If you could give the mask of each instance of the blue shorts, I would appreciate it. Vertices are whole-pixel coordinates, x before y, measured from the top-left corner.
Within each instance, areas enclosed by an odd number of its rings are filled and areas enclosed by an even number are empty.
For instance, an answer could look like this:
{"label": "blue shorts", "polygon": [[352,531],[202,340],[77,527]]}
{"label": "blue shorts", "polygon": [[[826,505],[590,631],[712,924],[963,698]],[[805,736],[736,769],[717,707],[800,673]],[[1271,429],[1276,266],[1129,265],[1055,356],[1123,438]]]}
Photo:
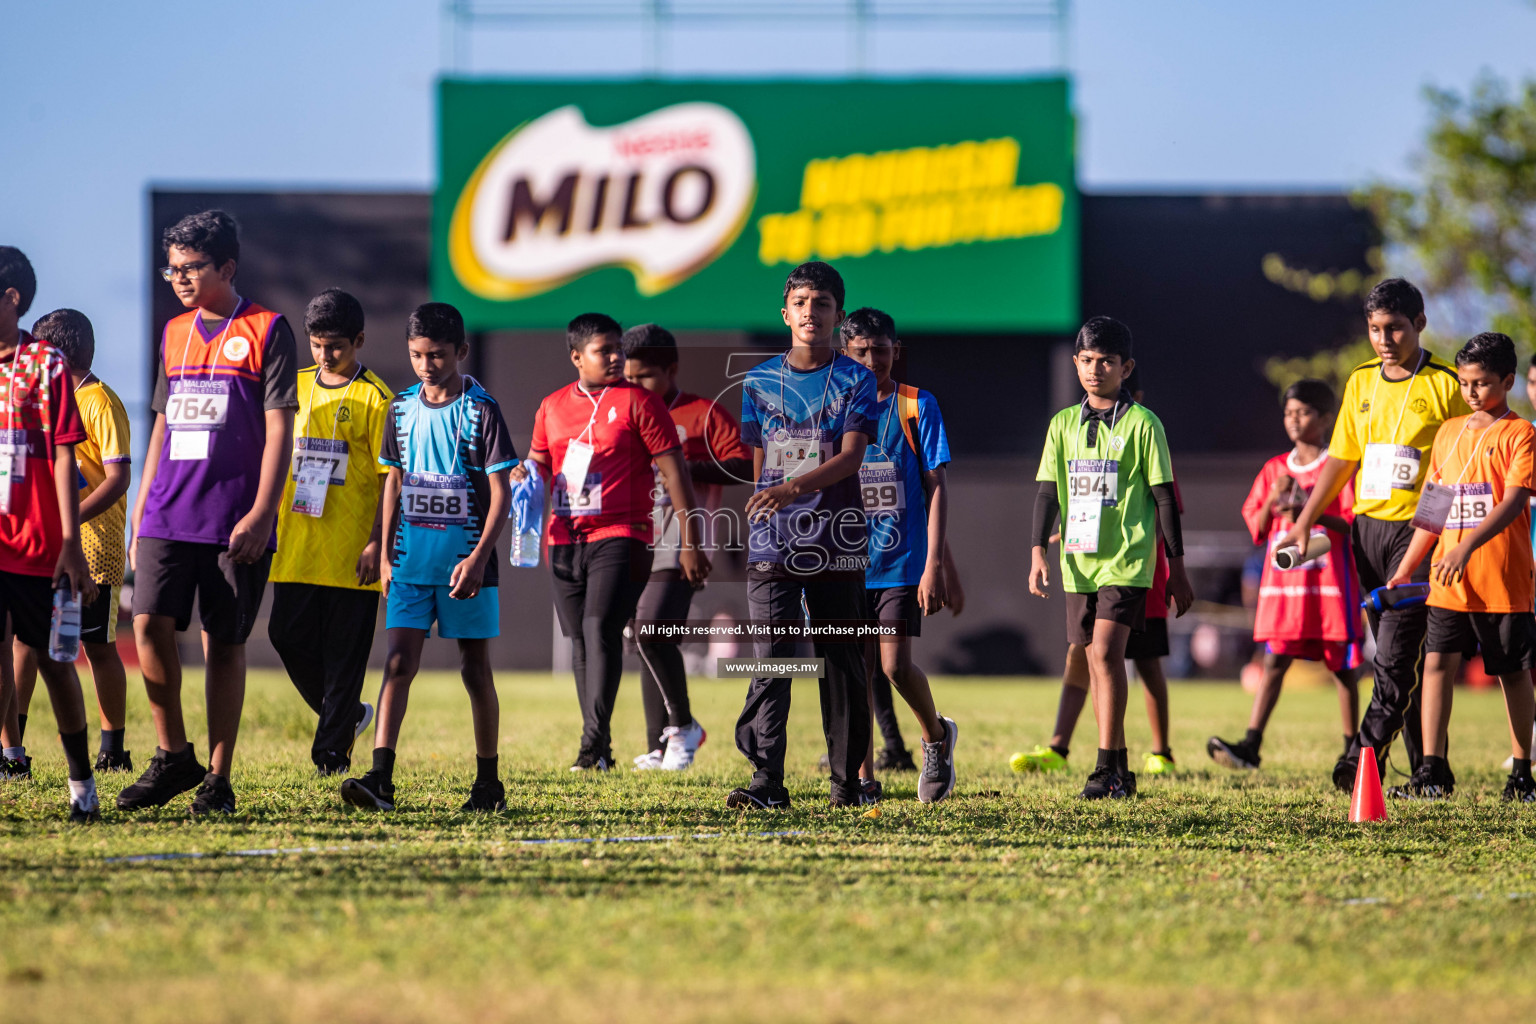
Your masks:
{"label": "blue shorts", "polygon": [[499,636],[499,610],[498,591],[496,587],[483,588],[473,599],[452,599],[448,585],[423,585],[391,581],[387,601],[386,628],[415,628],[430,631],[434,622],[438,623],[438,637],[456,639],[487,639]]}

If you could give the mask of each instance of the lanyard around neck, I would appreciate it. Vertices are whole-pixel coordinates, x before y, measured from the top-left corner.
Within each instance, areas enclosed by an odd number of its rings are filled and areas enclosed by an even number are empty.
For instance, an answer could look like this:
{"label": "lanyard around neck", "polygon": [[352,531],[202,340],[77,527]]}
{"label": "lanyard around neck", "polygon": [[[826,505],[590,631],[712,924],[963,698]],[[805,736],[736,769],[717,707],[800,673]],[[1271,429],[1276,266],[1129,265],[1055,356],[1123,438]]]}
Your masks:
{"label": "lanyard around neck", "polygon": [[[243,300],[237,294],[235,307],[225,320],[222,330],[215,340],[213,349],[214,357],[208,368],[207,379],[212,380],[223,346],[223,342],[230,328],[238,316]],[[194,315],[194,319],[190,326],[178,372],[178,378],[184,377],[187,358],[194,333],[200,327],[202,320],[200,307]]]}
{"label": "lanyard around neck", "polygon": [[585,427],[574,440],[579,441],[590,436],[589,445],[595,441],[595,422],[602,403],[605,398],[610,386],[606,384],[596,399],[578,380],[575,387],[593,406],[592,412]]}
{"label": "lanyard around neck", "polygon": [[[330,440],[334,443],[338,430],[340,412],[343,408],[352,386],[359,377],[363,367],[359,364],[343,390],[337,405],[337,409],[333,416],[333,427]],[[322,387],[319,379],[321,371],[317,368],[315,387]],[[314,409],[314,401],[311,397],[311,417]],[[310,419],[306,418],[306,428],[309,424]]]}
{"label": "lanyard around neck", "polygon": [[[1108,425],[1109,436],[1104,445],[1105,450],[1112,453],[1113,449],[1114,431],[1119,422],[1120,400],[1117,398],[1111,414],[1111,419]],[[1081,420],[1081,413],[1077,431],[1077,444],[1080,456],[1084,452],[1083,441],[1083,429],[1089,421]],[[1087,395],[1082,402],[1082,408],[1089,408]],[[1095,445],[1094,450],[1098,451],[1098,445]]]}
{"label": "lanyard around neck", "polygon": [[[1418,373],[1422,368],[1428,357],[1428,353],[1421,349],[1415,369],[1407,380],[1408,388],[1401,406],[1398,418],[1393,430],[1389,443],[1395,444],[1401,426],[1401,422],[1411,399],[1413,386]],[[1376,398],[1385,367],[1383,365],[1382,372],[1378,373],[1377,378],[1373,386],[1371,405],[1373,411],[1376,407]],[[1369,420],[1367,420],[1367,432],[1366,443],[1369,444]]]}
{"label": "lanyard around neck", "polygon": [[[465,374],[461,380],[462,389],[460,398],[453,404],[458,406],[458,419],[457,426],[453,428],[454,443],[453,448],[453,458],[450,464],[450,476],[457,475],[456,471],[459,467],[460,461],[460,450],[463,444],[463,429],[468,416],[467,409],[468,391],[471,384],[476,382]],[[427,403],[422,390],[418,389],[418,399],[426,409],[434,409],[431,405]]]}
{"label": "lanyard around neck", "polygon": [[[1471,453],[1474,457],[1484,435],[1495,425],[1511,414],[1510,410],[1506,409],[1506,412],[1482,429],[1475,438]],[[1451,449],[1451,453],[1459,456],[1459,448],[1462,437],[1465,433],[1470,423],[1471,416],[1467,416],[1462,426]],[[1457,478],[1456,485],[1462,483],[1471,464],[1471,459],[1463,460],[1461,471]],[[1444,482],[1443,465],[1436,474]]]}
{"label": "lanyard around neck", "polygon": [[[830,388],[832,366],[836,358],[835,354],[825,366],[827,374],[823,392],[812,423],[812,430],[815,440],[820,441],[820,426]],[[786,400],[785,384],[786,378],[791,371],[788,361],[788,352],[782,358],[780,377],[780,413],[787,427],[789,420]],[[819,372],[821,368],[808,372],[812,373]]]}

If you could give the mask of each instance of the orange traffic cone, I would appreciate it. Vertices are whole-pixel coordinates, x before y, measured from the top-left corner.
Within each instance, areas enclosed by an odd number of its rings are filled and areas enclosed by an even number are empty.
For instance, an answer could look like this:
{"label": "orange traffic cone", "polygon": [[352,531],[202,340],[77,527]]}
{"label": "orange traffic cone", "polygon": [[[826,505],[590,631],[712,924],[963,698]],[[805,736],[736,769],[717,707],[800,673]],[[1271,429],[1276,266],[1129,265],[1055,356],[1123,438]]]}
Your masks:
{"label": "orange traffic cone", "polygon": [[1365,745],[1361,750],[1348,820],[1352,822],[1386,821],[1387,817],[1375,753],[1371,746]]}

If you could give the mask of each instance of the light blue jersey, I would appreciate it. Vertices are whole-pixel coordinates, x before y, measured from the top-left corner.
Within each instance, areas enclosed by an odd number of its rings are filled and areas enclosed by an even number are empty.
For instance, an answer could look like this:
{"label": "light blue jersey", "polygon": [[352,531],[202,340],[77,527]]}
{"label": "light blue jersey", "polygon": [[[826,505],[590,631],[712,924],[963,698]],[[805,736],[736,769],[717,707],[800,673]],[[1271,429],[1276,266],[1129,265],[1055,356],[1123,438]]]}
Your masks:
{"label": "light blue jersey", "polygon": [[[939,468],[950,462],[950,452],[938,403],[929,392],[902,387],[903,395],[894,394],[878,403],[877,431],[866,452],[859,476],[864,506],[869,523],[870,564],[866,572],[866,587],[875,589],[919,584],[928,557],[928,516],[922,471]],[[917,424],[901,422],[903,410],[909,413],[915,399]],[[921,448],[921,459],[907,439],[910,430]]]}

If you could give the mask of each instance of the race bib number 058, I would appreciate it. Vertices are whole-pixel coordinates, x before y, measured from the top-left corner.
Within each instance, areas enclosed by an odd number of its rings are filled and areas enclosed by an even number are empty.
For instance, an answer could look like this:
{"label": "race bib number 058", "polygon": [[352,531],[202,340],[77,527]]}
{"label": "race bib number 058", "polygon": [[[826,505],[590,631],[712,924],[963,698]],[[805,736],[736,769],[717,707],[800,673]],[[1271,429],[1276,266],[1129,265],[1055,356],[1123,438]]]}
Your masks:
{"label": "race bib number 058", "polygon": [[1447,529],[1460,530],[1472,530],[1478,527],[1494,509],[1493,491],[1491,483],[1479,482],[1457,484],[1452,488],[1455,492],[1445,524]]}

